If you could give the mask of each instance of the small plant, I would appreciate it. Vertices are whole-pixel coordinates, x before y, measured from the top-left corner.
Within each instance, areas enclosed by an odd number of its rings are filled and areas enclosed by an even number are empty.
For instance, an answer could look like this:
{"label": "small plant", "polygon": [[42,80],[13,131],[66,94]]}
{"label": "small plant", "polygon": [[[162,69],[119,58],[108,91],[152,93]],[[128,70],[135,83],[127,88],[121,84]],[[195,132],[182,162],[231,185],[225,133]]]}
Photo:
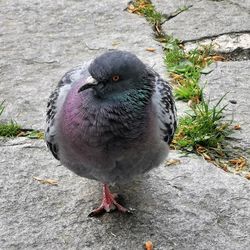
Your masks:
{"label": "small plant", "polygon": [[159,12],[156,11],[154,6],[151,2],[150,0],[136,0],[131,2],[130,2],[127,9],[129,12],[144,16],[145,16],[146,20],[156,28],[156,30],[159,29],[159,28],[161,24],[165,19],[163,15]]}
{"label": "small plant", "polygon": [[[16,122],[12,121],[8,123],[0,123],[0,136],[5,137],[12,137],[16,136],[20,133],[21,129],[21,128]],[[0,117],[5,109],[4,104],[5,101],[2,101],[0,104]]]}
{"label": "small plant", "polygon": [[163,21],[163,17],[162,17],[161,13],[156,12],[152,6],[152,4],[148,4],[148,7],[144,8],[143,7],[141,12],[151,24],[156,25],[157,23],[157,25],[161,23]]}
{"label": "small plant", "polygon": [[21,129],[19,125],[12,121],[10,123],[4,124],[0,123],[0,136],[5,137],[12,137],[16,136],[20,133]]}
{"label": "small plant", "polygon": [[[1,123],[1,120],[0,123],[0,137],[16,137],[14,136],[23,137],[27,137],[31,139],[44,139],[44,132],[38,130],[28,129],[22,129],[15,121],[11,120],[10,122],[6,123]],[[0,117],[3,112],[5,108],[4,106],[4,102],[6,101],[4,101],[0,103]]]}
{"label": "small plant", "polygon": [[219,106],[224,96],[223,96],[216,105],[210,107],[210,103],[203,100],[198,104],[194,105],[192,108],[192,112],[181,118],[179,122],[179,126],[176,135],[174,139],[174,145],[179,149],[184,149],[196,152],[197,148],[200,146],[207,148],[218,148],[225,139],[232,131],[230,127],[230,122],[223,122],[223,112],[226,106],[219,108]]}
{"label": "small plant", "polygon": [[202,69],[210,64],[213,61],[209,55],[211,52],[211,45],[207,46],[203,46],[202,48],[198,49],[197,48],[188,52],[185,51],[180,41],[171,37],[169,37],[165,40],[164,45],[165,55],[164,60],[169,72],[173,76],[174,82],[177,86],[175,88],[175,94],[176,98],[185,101],[194,100],[198,103],[202,97],[202,92],[198,82],[200,78]]}
{"label": "small plant", "polygon": [[181,62],[185,60],[185,55],[183,47],[181,45],[181,41],[171,36],[166,36],[164,40],[162,37],[163,47],[165,52],[165,56],[164,60],[166,65],[167,65],[168,69],[173,68]]}
{"label": "small plant", "polygon": [[193,104],[194,103],[199,103],[202,96],[202,91],[200,87],[197,83],[198,82],[193,82],[189,80],[186,80],[176,88],[175,89],[175,95],[176,99],[180,100],[187,101],[191,100]]}

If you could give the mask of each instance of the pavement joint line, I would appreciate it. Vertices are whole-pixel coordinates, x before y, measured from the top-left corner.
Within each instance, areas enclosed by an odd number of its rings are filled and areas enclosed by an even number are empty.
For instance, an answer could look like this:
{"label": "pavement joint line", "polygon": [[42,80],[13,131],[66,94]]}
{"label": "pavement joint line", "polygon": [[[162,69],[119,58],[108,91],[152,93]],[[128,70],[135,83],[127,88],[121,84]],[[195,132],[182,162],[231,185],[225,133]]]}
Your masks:
{"label": "pavement joint line", "polygon": [[169,14],[167,14],[161,13],[165,20],[160,23],[160,25],[162,25],[166,22],[167,22],[172,19],[176,17],[180,14],[193,7],[193,5],[192,5],[185,6],[185,9],[180,9],[180,8],[173,12]]}
{"label": "pavement joint line", "polygon": [[190,42],[197,42],[207,39],[215,39],[221,36],[226,35],[236,35],[240,34],[242,35],[246,34],[250,34],[250,30],[242,30],[244,31],[239,31],[227,32],[221,33],[216,35],[206,36],[201,37],[197,39],[192,39],[182,40],[182,41],[184,44]]}

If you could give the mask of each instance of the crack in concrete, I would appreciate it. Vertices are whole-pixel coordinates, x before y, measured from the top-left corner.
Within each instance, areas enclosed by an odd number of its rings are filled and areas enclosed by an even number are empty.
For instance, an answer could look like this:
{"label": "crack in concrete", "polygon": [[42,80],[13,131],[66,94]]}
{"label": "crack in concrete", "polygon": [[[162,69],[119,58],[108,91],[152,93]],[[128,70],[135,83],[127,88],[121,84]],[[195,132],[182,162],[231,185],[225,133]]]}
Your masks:
{"label": "crack in concrete", "polygon": [[176,17],[180,14],[188,10],[192,7],[194,6],[192,5],[187,5],[189,6],[185,6],[185,8],[183,7],[184,8],[179,8],[175,11],[169,14],[164,14],[163,12],[162,16],[166,19],[164,21],[159,24],[162,25],[166,22]]}
{"label": "crack in concrete", "polygon": [[58,60],[46,61],[39,61],[35,59],[19,59],[22,60],[28,65],[33,64],[52,64],[59,63],[59,62]]}
{"label": "crack in concrete", "polygon": [[99,47],[95,48],[90,46],[90,45],[87,44],[87,42],[84,42],[85,46],[90,50],[98,50],[96,51],[106,49],[103,47]]}
{"label": "crack in concrete", "polygon": [[220,55],[224,57],[226,61],[243,61],[250,60],[250,31],[246,31],[248,32],[236,32],[224,33],[219,35],[206,37],[207,38],[201,38],[194,40],[185,41],[184,44],[187,51],[191,50],[195,47],[197,47],[197,43],[201,45],[207,45],[212,44],[213,46],[213,50],[216,55]]}
{"label": "crack in concrete", "polygon": [[207,39],[211,39],[212,40],[217,38],[223,35],[234,35],[243,34],[241,35],[246,34],[250,34],[250,30],[242,30],[244,31],[240,31],[226,32],[215,35],[207,36],[205,36],[195,39],[182,40],[182,41],[184,44],[190,42],[197,42],[202,41]]}
{"label": "crack in concrete", "polygon": [[220,52],[215,54],[218,54],[224,57],[226,61],[245,61],[250,60],[250,48],[244,49],[243,49],[239,47],[237,48],[231,52]]}
{"label": "crack in concrete", "polygon": [[29,143],[27,142],[22,142],[24,141],[10,144],[4,144],[0,145],[0,147],[12,147],[19,146],[23,146],[26,147],[23,145],[29,145]]}

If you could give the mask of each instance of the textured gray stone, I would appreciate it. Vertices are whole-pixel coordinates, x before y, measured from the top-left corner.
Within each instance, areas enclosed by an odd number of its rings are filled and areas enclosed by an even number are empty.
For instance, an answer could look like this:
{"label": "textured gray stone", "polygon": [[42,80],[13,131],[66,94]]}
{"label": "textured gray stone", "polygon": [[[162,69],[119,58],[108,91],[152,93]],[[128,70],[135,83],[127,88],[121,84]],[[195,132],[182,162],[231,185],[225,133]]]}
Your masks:
{"label": "textured gray stone", "polygon": [[[250,125],[249,121],[250,113],[250,101],[249,103],[250,90],[249,86],[250,78],[249,71],[250,73],[250,61],[243,61],[241,62],[218,62],[216,67],[211,73],[207,75],[203,75],[201,79],[201,84],[205,86],[205,92],[206,96],[210,99],[212,103],[216,103],[224,94],[228,93],[222,102],[222,105],[228,105],[226,109],[227,119],[229,120],[234,119],[233,124],[240,124],[242,129],[238,131],[235,131],[233,137],[239,139],[231,144],[236,148],[239,148],[246,157],[250,160]],[[232,100],[238,102],[235,104],[231,103]]]}
{"label": "textured gray stone", "polygon": [[227,33],[235,33],[239,32],[250,31],[250,10],[249,1],[229,1],[225,0],[223,1],[201,0],[167,0],[159,1],[153,0],[157,10],[166,14],[186,5],[193,5],[189,10],[185,11],[174,18],[166,22],[162,25],[163,31],[167,34],[173,34],[173,36],[185,41],[200,39],[206,37],[216,36]]}
{"label": "textured gray stone", "polygon": [[[152,31],[144,18],[123,11],[127,5],[127,1],[118,1],[114,0],[97,2],[91,1],[87,2],[71,0],[67,1],[9,0],[0,2],[0,45],[1,49],[0,56],[0,101],[4,99],[7,105],[4,118],[13,119],[25,127],[40,129],[44,127],[45,109],[48,96],[63,74],[72,67],[92,58],[108,49],[124,49],[135,53],[144,61],[161,73],[165,73],[160,46],[150,35]],[[154,53],[146,51],[149,46],[157,49]]]}
{"label": "textured gray stone", "polygon": [[[227,173],[200,159],[189,158],[173,153],[169,158],[180,158],[181,164],[168,167],[161,166],[142,177],[127,185],[113,187],[113,191],[118,191],[124,195],[127,206],[135,209],[133,216],[125,216],[116,212],[97,218],[87,218],[88,212],[100,203],[101,187],[98,183],[78,177],[57,163],[47,150],[43,141],[16,138],[12,140],[0,140],[0,249],[6,250],[14,249],[142,249],[143,242],[152,240],[156,250],[176,249],[240,249],[248,249],[250,244],[250,208],[249,203],[250,183],[245,179]],[[64,72],[72,67],[108,49],[114,48],[130,50],[161,73],[165,73],[163,65],[160,45],[153,40],[152,31],[144,18],[121,11],[126,7],[127,1],[118,1],[112,0],[100,2],[71,0],[67,1],[26,1],[9,0],[0,2],[0,82],[0,100],[6,99],[7,106],[4,118],[12,118],[25,127],[43,128],[45,107],[48,95]],[[203,78],[202,81],[209,81],[206,91],[210,90],[217,99],[229,87],[234,87],[238,103],[235,116],[242,124],[243,130],[239,132],[242,139],[242,147],[246,149],[249,144],[247,117],[249,113],[248,96],[249,62],[219,64],[214,71]],[[204,1],[186,1],[162,1],[162,9],[173,13],[180,5],[199,4]],[[58,179],[58,186],[51,186],[39,183],[31,177]],[[249,6],[249,2],[232,0],[222,4],[234,3],[236,9],[242,6]],[[243,25],[247,25],[246,7],[238,19],[245,18]],[[147,46],[156,48],[156,53],[151,53],[146,51]],[[183,113],[183,103],[179,103],[179,114]],[[172,21],[187,13],[187,11],[172,19]],[[196,14],[196,24],[200,14]],[[181,29],[186,32],[185,25]]]}
{"label": "textured gray stone", "polygon": [[[250,34],[233,34],[231,35],[224,35],[211,39],[205,39],[201,41],[197,42],[189,42],[185,43],[185,49],[188,51],[193,49],[201,45],[208,45],[213,44],[213,51],[217,53],[230,53],[236,51],[243,51],[250,50]],[[245,59],[250,59],[250,55],[249,57],[245,56],[246,57],[241,59],[247,60]]]}
{"label": "textured gray stone", "polygon": [[[250,210],[249,201],[250,183],[246,179],[226,173],[201,159],[194,159],[172,154],[170,158],[179,158],[182,164],[166,167],[162,166],[127,185],[113,188],[123,194],[127,205],[135,209],[134,215],[128,216],[122,215],[116,212],[97,218],[88,218],[87,215],[91,208],[99,204],[101,186],[95,182],[80,178],[58,164],[46,149],[43,141],[35,141],[20,138],[0,143],[0,163],[1,167],[0,178],[0,219],[1,223],[0,232],[0,241],[1,249],[94,249],[141,249],[144,242],[148,240],[152,241],[156,250],[177,249],[233,249],[248,249],[250,242],[249,236],[250,232]],[[58,186],[52,186],[41,184],[31,177],[51,178],[58,180]]]}
{"label": "textured gray stone", "polygon": [[185,6],[186,7],[190,7],[195,3],[199,2],[199,0],[175,0],[177,1],[171,0],[152,0],[151,2],[153,3],[157,11],[158,11],[163,14],[166,14],[167,16],[179,9]]}

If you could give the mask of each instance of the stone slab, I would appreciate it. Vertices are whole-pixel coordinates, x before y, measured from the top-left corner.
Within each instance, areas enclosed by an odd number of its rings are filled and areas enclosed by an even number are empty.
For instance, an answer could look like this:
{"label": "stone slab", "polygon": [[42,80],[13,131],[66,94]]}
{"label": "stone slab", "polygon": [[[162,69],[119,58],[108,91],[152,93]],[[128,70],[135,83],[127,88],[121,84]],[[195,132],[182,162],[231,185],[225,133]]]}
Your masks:
{"label": "stone slab", "polygon": [[[127,206],[135,209],[134,214],[130,216],[122,215],[116,212],[97,218],[91,218],[87,217],[92,207],[97,206],[100,199],[101,186],[95,182],[78,177],[65,168],[59,165],[46,148],[43,141],[37,140],[33,141],[25,138],[18,138],[0,143],[0,224],[0,245],[2,250],[28,249],[118,249],[130,250],[135,249],[143,249],[143,243],[149,239],[153,242],[155,250],[177,249],[244,250],[249,248],[250,220],[249,222],[250,210],[249,202],[250,184],[246,179],[227,173],[200,159],[188,158],[172,152],[170,158],[181,159],[181,164],[167,167],[162,166],[129,184],[122,186],[112,187],[113,191],[118,191],[124,195]],[[33,176],[58,180],[58,186],[51,186],[40,183],[33,179]]]}
{"label": "stone slab", "polygon": [[[144,18],[124,11],[127,5],[127,1],[118,1],[114,0],[97,2],[91,1],[87,3],[75,0],[63,1],[9,0],[0,2],[0,83],[0,101],[5,100],[7,105],[3,119],[13,119],[26,128],[42,129],[44,127],[45,113],[47,99],[51,91],[65,72],[75,66],[96,56],[109,49],[117,49],[128,50],[135,53],[144,61],[161,73],[166,73],[163,64],[161,46],[153,39],[152,30]],[[149,46],[157,49],[154,53],[146,51]]]}
{"label": "stone slab", "polygon": [[199,40],[208,37],[218,36],[222,34],[229,33],[250,32],[250,5],[249,1],[230,1],[224,0],[220,1],[204,0],[167,0],[159,1],[153,0],[152,2],[161,13],[167,14],[174,11],[180,7],[192,5],[192,7],[166,22],[162,26],[164,32],[169,35],[171,34],[175,37],[185,41]]}
{"label": "stone slab", "polygon": [[237,138],[237,141],[231,143],[235,148],[239,148],[243,154],[250,160],[250,104],[249,100],[250,92],[250,61],[242,61],[240,62],[218,62],[211,73],[206,75],[203,75],[201,79],[201,83],[205,88],[205,93],[208,99],[210,99],[212,103],[217,103],[222,96],[226,94],[226,95],[222,102],[222,106],[227,104],[226,111],[227,116],[226,119],[231,120],[233,119],[233,124],[240,124],[241,130],[235,132],[232,138]]}
{"label": "stone slab", "polygon": [[250,33],[248,34],[240,34],[222,35],[218,37],[210,39],[205,39],[201,41],[197,42],[189,42],[185,43],[185,48],[188,52],[189,51],[198,47],[202,45],[208,45],[212,44],[213,46],[213,51],[218,54],[226,54],[234,52],[234,57],[233,55],[232,60],[249,60],[250,58]]}

